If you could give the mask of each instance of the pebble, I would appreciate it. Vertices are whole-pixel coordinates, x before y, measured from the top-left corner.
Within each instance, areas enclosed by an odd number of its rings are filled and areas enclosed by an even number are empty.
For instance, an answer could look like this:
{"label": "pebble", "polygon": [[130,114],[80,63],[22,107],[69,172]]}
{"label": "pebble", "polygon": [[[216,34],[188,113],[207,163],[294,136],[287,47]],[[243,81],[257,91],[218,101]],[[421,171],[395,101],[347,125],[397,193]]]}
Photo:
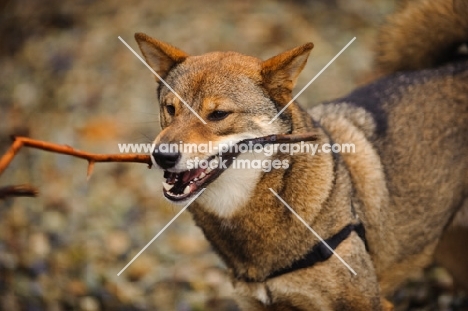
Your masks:
{"label": "pebble", "polygon": [[125,272],[129,280],[133,282],[138,281],[147,276],[151,274],[156,272],[155,271],[158,267],[158,263],[156,259],[152,255],[142,254],[129,266]]}
{"label": "pebble", "polygon": [[79,299],[79,310],[82,311],[97,311],[101,310],[99,304],[99,302],[94,297],[90,296],[86,296]]}
{"label": "pebble", "polygon": [[108,233],[106,239],[106,247],[109,252],[113,255],[115,256],[119,256],[127,252],[130,246],[130,239],[129,235],[125,232],[121,230],[115,230]]}
{"label": "pebble", "polygon": [[50,245],[49,240],[46,234],[42,232],[35,232],[37,233],[32,233],[29,238],[29,248],[32,253],[42,258],[46,257],[49,254],[51,249]]}

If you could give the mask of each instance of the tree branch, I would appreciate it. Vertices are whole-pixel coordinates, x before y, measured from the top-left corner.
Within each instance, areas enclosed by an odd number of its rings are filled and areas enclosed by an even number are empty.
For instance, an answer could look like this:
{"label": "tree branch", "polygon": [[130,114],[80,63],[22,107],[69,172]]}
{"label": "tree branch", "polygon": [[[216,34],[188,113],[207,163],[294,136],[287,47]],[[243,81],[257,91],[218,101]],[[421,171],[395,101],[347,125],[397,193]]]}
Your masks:
{"label": "tree branch", "polygon": [[26,137],[13,137],[14,142],[10,148],[0,160],[0,174],[4,173],[3,172],[18,152],[23,146],[48,151],[55,153],[63,154],[72,156],[87,160],[90,165],[96,162],[125,162],[144,163],[150,166],[152,165],[149,155],[135,154],[96,154],[78,150],[66,145],[61,145],[33,139]]}
{"label": "tree branch", "polygon": [[[149,155],[139,154],[99,154],[87,152],[75,149],[67,145],[61,145],[25,137],[13,137],[13,143],[9,149],[0,159],[0,176],[8,166],[19,151],[23,146],[55,153],[68,155],[87,160],[88,164],[87,176],[90,177],[96,162],[121,162],[142,163],[147,164],[149,168],[153,165]],[[272,135],[244,140],[237,143],[237,145],[248,144],[259,144],[264,145],[268,144],[289,143],[294,143],[304,141],[316,141],[318,137],[316,133],[305,133],[301,134],[284,134]],[[20,185],[16,186],[9,186],[0,188],[0,198],[4,198],[10,196],[37,196],[37,190],[31,186],[27,185]]]}
{"label": "tree branch", "polygon": [[3,199],[9,197],[34,197],[38,195],[38,190],[30,185],[12,185],[14,186],[10,186],[0,187],[0,199]]}

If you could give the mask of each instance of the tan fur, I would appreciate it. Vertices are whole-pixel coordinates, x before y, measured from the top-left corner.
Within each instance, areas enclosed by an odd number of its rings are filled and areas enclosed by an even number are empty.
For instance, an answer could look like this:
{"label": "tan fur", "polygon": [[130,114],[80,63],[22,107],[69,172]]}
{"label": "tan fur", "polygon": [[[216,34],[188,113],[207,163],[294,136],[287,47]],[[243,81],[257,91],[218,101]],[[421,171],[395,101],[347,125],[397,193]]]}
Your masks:
{"label": "tan fur", "polygon": [[437,261],[448,269],[452,274],[456,283],[457,283],[468,292],[468,266],[466,263],[468,256],[468,250],[466,247],[466,241],[468,234],[468,199],[465,199],[462,208],[458,211],[450,225],[450,226],[443,235],[436,249],[435,256]]}
{"label": "tan fur", "polygon": [[[354,143],[357,152],[334,155],[326,153],[273,154],[270,159],[289,160],[290,167],[266,172],[258,169],[240,172],[230,168],[207,186],[206,190],[189,208],[197,224],[228,267],[239,298],[239,305],[245,310],[301,311],[316,310],[392,310],[393,306],[386,298],[412,274],[429,265],[436,253],[439,261],[456,274],[460,284],[468,286],[467,253],[459,249],[467,241],[468,153],[468,60],[452,61],[449,47],[468,39],[465,20],[449,9],[448,0],[410,0],[382,31],[379,63],[384,73],[424,68],[446,64],[430,70],[402,72],[374,82],[341,99],[314,107],[307,113],[293,102],[274,123],[268,123],[292,98],[292,90],[313,46],[306,44],[264,61],[233,52],[214,52],[199,56],[190,56],[174,47],[143,34],[137,34],[136,39],[149,64],[208,124],[203,124],[169,89],[160,83],[158,91],[163,129],[154,143],[200,143],[211,141],[216,144],[273,134],[315,132],[318,137],[317,144]],[[353,274],[334,256],[315,265],[275,277],[270,276],[277,270],[289,267],[320,242],[271,192],[270,187],[280,196],[324,239],[331,238],[348,225],[362,223],[366,231],[366,242],[354,231],[336,247],[336,251],[358,274]],[[185,152],[167,172],[183,175],[187,168],[185,161],[197,157],[208,159],[214,155],[202,152]],[[432,38],[428,33],[428,23],[441,25],[440,33]],[[229,112],[222,119],[211,119],[213,112]],[[406,29],[414,41],[408,40],[402,29]]]}
{"label": "tan fur", "polygon": [[452,50],[457,48],[457,44],[465,43],[468,36],[468,2],[464,0],[446,0],[442,1],[424,0],[409,0],[404,2],[399,11],[388,18],[387,22],[381,30],[377,47],[377,65],[382,73],[386,74],[402,70],[414,70],[434,67],[445,61],[449,60],[448,56]]}
{"label": "tan fur", "polygon": [[[356,151],[360,156],[344,153],[342,156],[349,170],[353,180],[353,184],[361,201],[358,210],[358,215],[364,222],[369,224],[366,230],[372,230],[375,225],[375,234],[369,235],[368,240],[372,244],[385,240],[386,243],[380,246],[379,253],[374,254],[374,262],[378,262],[375,267],[378,269],[386,266],[385,262],[391,258],[394,247],[395,238],[392,231],[386,232],[382,220],[386,221],[393,217],[393,213],[387,213],[381,208],[389,205],[388,204],[389,197],[385,175],[379,155],[369,140],[369,136],[374,130],[374,122],[369,114],[363,109],[358,109],[352,108],[345,104],[339,105],[325,105],[314,108],[310,112],[313,118],[320,120],[321,124],[329,130],[336,143],[353,143],[356,147]],[[383,213],[386,217],[381,217]]]}

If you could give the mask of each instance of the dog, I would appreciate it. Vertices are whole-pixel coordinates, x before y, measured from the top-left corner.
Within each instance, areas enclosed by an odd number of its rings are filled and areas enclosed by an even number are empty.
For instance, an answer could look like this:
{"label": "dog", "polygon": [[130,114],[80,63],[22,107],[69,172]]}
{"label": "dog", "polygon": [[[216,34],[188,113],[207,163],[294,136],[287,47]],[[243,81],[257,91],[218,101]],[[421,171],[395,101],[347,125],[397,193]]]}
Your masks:
{"label": "dog", "polygon": [[[292,100],[292,91],[313,47],[310,42],[265,60],[232,52],[214,52],[194,57],[168,44],[138,32],[135,38],[147,62],[160,76],[156,78],[162,130],[155,140],[155,146],[184,143],[199,144],[210,142],[214,150],[166,151],[157,147],[151,156],[155,164],[164,171],[163,193],[169,201],[181,204],[191,203],[188,209],[208,240],[227,266],[237,293],[239,306],[244,310],[392,310],[391,295],[409,276],[432,263],[435,259],[449,270],[460,285],[468,289],[468,254],[464,246],[468,239],[468,61],[462,45],[468,41],[468,9],[465,1],[437,0],[416,0],[404,2],[381,29],[378,41],[376,67],[379,78],[342,98],[323,103],[306,111]],[[222,169],[216,166],[194,167],[188,164],[196,160],[219,164],[221,160],[216,150],[230,143],[267,135],[316,133],[318,146],[353,143],[356,152],[284,153],[277,150],[270,155],[245,152],[236,159],[261,162],[278,160],[282,167],[266,171],[263,166]]]}

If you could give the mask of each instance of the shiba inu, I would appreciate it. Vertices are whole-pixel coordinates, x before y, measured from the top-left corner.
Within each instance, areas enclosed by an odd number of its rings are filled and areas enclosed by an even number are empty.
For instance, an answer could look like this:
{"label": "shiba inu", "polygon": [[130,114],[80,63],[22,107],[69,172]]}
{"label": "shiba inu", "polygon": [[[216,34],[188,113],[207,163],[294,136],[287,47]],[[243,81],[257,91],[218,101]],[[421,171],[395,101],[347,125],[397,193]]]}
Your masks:
{"label": "shiba inu", "polygon": [[[163,194],[172,202],[186,203],[202,190],[207,189],[188,207],[195,221],[229,269],[239,298],[239,305],[245,310],[392,310],[392,305],[386,298],[414,272],[421,270],[436,259],[453,273],[456,281],[468,288],[468,255],[463,246],[468,240],[468,60],[461,47],[468,40],[468,5],[465,1],[437,0],[406,1],[381,30],[377,52],[377,69],[382,77],[342,98],[318,105],[307,111],[293,102],[274,121],[270,122],[292,99],[292,92],[299,74],[306,63],[314,44],[308,43],[263,61],[257,58],[233,52],[214,52],[198,56],[191,56],[168,44],[137,32],[135,37],[147,62],[166,83],[157,78],[162,130],[155,140],[155,145],[187,143],[196,144],[211,142],[214,149],[224,144],[267,135],[316,132],[318,145],[352,143],[356,148],[354,153],[298,153],[293,155],[279,152],[270,155],[249,153],[238,155],[243,160],[278,160],[289,165],[265,172],[260,167],[219,169],[216,165],[196,168],[186,166],[196,158],[210,164],[220,162],[219,153],[196,150],[189,152],[163,152],[156,150],[152,155],[154,161],[164,172]],[[283,203],[288,204],[324,241],[313,234]],[[325,245],[336,251],[351,268],[351,272]]]}

